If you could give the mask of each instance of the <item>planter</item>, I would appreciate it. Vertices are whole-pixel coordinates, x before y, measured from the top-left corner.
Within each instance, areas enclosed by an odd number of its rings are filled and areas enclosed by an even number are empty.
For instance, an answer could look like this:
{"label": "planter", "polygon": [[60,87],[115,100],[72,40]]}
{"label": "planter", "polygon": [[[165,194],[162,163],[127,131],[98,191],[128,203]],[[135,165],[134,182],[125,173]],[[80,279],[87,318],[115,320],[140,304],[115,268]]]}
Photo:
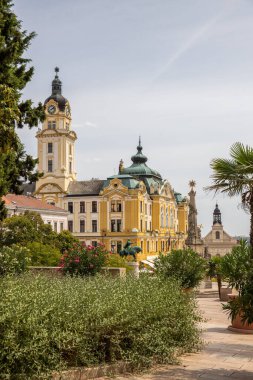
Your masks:
{"label": "planter", "polygon": [[253,323],[249,324],[247,323],[243,324],[241,320],[241,314],[238,314],[234,320],[233,320],[231,325],[227,328],[231,331],[239,333],[248,334],[253,334]]}
{"label": "planter", "polygon": [[133,275],[137,278],[139,278],[139,263],[137,262],[128,262],[127,266],[128,264],[128,266],[133,268]]}
{"label": "planter", "polygon": [[[253,323],[249,324],[247,323],[243,323],[241,320],[241,313],[240,313],[232,320],[232,324],[228,327],[228,330],[239,333],[248,334],[253,334]],[[231,294],[230,294],[228,296],[229,300],[232,300],[239,296]]]}

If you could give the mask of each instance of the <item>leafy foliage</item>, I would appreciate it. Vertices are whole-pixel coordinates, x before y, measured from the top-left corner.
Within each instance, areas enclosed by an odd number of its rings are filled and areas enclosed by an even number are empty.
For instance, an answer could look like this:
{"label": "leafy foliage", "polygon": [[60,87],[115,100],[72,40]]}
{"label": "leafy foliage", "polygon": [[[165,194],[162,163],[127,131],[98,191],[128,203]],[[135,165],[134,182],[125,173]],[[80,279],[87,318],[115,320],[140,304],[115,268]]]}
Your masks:
{"label": "leafy foliage", "polygon": [[126,268],[127,273],[128,272],[132,272],[133,271],[133,267],[131,267],[127,264],[130,262],[132,262],[132,257],[130,256],[126,257],[122,257],[118,254],[117,253],[107,254],[105,266],[108,267],[122,268]]}
{"label": "leafy foliage", "polygon": [[225,159],[219,158],[213,159],[210,165],[213,171],[211,177],[213,181],[213,185],[206,187],[206,190],[225,193],[230,197],[240,195],[241,197],[244,208],[248,210],[251,216],[250,237],[250,241],[252,252],[252,258],[253,256],[253,148],[247,145],[245,147],[241,142],[237,142],[230,148],[230,159]]}
{"label": "leafy foliage", "polygon": [[30,252],[29,255],[30,261],[30,265],[33,266],[58,266],[60,261],[61,255],[59,249],[52,246],[48,244],[42,244],[39,242],[31,242],[26,245]]}
{"label": "leafy foliage", "polygon": [[0,250],[0,276],[4,276],[12,274],[19,274],[24,272],[27,268],[27,267],[30,263],[29,255],[29,251],[27,248],[18,246],[19,245],[14,245],[11,247],[2,247]]}
{"label": "leafy foliage", "polygon": [[100,244],[96,247],[88,245],[87,247],[84,243],[77,242],[79,243],[74,243],[72,247],[67,250],[62,256],[60,265],[64,274],[69,274],[72,276],[85,276],[94,275],[100,271],[106,262],[106,257],[108,253],[105,249],[104,245]]}
{"label": "leafy foliage", "polygon": [[248,281],[248,276],[250,272],[252,266],[251,257],[251,251],[248,245],[246,240],[241,240],[239,246],[233,247],[231,253],[227,254],[222,258],[221,265],[221,272],[223,277],[228,281],[229,285],[235,288],[241,294],[243,289],[245,285]]}
{"label": "leafy foliage", "polygon": [[234,299],[230,300],[227,304],[223,305],[223,309],[227,311],[232,319],[233,321],[239,314],[243,323],[253,323],[253,271],[251,255],[251,247],[248,245],[246,240],[241,240],[239,246],[233,247],[232,252],[224,256],[221,263],[221,273],[226,278],[230,285],[238,290],[239,296]]}
{"label": "leafy foliage", "polygon": [[[0,3],[0,198],[8,192],[19,192],[21,183],[27,180],[32,181],[37,179],[39,174],[34,171],[37,161],[30,156],[25,154],[23,145],[21,143],[16,132],[16,128],[21,128],[26,124],[30,128],[34,126],[38,126],[38,123],[44,119],[44,110],[41,102],[37,107],[33,107],[31,100],[21,100],[23,90],[32,77],[33,73],[33,67],[28,67],[30,60],[23,57],[23,55],[28,48],[32,39],[34,38],[35,33],[29,34],[21,29],[21,23],[12,11],[12,2],[9,0],[2,0]],[[6,216],[6,211],[4,207],[4,202],[0,199],[0,221]]]}
{"label": "leafy foliage", "polygon": [[205,274],[206,268],[206,263],[204,259],[199,256],[196,252],[190,249],[185,249],[183,250],[173,250],[169,253],[165,255],[164,254],[160,254],[158,259],[155,260],[155,270],[157,274],[165,278],[174,278],[178,280],[180,284],[183,288],[192,288],[198,285],[203,278]]}
{"label": "leafy foliage", "polygon": [[21,215],[12,216],[11,218],[8,218],[3,221],[1,230],[0,235],[1,239],[0,240],[2,245],[6,245],[9,246],[13,244],[25,245],[30,242],[39,242],[42,244],[54,244],[57,237],[57,235],[52,229],[51,225],[44,223],[40,215],[35,212],[25,211],[25,213]]}
{"label": "leafy foliage", "polygon": [[69,250],[73,245],[73,244],[78,242],[79,240],[75,237],[74,237],[70,231],[66,230],[64,230],[57,235],[56,245],[58,249],[59,249],[61,253],[64,253],[65,250]]}
{"label": "leafy foliage", "polygon": [[164,281],[160,278],[149,278],[144,276],[140,279],[129,278],[123,279],[97,276],[86,279],[65,277],[61,279],[57,279],[40,276],[36,277],[26,275],[18,278],[7,278],[0,280],[0,339],[1,343],[0,356],[0,373],[11,378],[18,378],[18,373],[28,380],[37,375],[44,379],[51,371],[78,366],[88,366],[125,360],[136,366],[147,366],[153,363],[174,363],[178,355],[196,350],[200,342],[197,324],[199,318],[194,300],[187,295],[182,293],[176,282],[170,280]]}

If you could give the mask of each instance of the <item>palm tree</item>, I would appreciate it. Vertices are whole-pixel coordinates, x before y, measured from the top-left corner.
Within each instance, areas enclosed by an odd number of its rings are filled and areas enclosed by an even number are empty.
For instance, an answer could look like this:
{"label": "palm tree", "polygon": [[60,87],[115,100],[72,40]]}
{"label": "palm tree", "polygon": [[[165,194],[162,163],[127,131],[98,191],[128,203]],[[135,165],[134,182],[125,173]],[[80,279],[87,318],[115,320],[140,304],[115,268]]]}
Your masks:
{"label": "palm tree", "polygon": [[205,190],[226,193],[230,198],[240,194],[243,208],[250,213],[250,237],[251,255],[253,260],[253,148],[247,145],[245,146],[241,143],[235,142],[230,149],[230,159],[217,158],[212,160],[210,165],[213,171],[211,177],[213,181],[212,185],[205,188]]}

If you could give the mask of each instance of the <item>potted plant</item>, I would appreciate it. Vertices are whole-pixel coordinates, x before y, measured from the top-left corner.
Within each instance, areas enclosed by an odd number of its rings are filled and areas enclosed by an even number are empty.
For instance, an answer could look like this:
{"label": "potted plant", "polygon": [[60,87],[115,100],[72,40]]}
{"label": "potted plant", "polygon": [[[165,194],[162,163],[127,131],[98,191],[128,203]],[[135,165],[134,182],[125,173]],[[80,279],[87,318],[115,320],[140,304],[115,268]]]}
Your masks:
{"label": "potted plant", "polygon": [[232,325],[228,328],[238,330],[248,330],[253,332],[253,272],[251,256],[251,249],[246,240],[241,240],[240,245],[233,248],[231,253],[224,256],[221,263],[221,271],[231,287],[236,289],[238,292],[238,296],[234,295],[230,296],[228,303],[223,305],[223,309],[227,311],[232,321]]}
{"label": "potted plant", "polygon": [[165,255],[160,253],[159,257],[154,261],[155,268],[155,272],[159,275],[165,278],[173,277],[177,279],[180,283],[182,288],[188,290],[198,286],[205,275],[206,269],[206,261],[201,257],[194,251],[189,248],[187,249],[177,250],[173,250]]}

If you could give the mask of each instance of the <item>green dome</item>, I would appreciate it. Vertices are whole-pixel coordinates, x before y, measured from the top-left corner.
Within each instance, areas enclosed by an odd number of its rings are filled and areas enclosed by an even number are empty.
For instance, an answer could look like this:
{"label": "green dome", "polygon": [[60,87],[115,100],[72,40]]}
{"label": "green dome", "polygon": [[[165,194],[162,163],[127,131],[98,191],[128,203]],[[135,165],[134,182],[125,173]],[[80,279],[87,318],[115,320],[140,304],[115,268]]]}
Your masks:
{"label": "green dome", "polygon": [[141,142],[139,139],[139,144],[137,147],[137,153],[131,157],[131,159],[133,163],[130,167],[122,169],[121,174],[128,174],[134,176],[140,177],[144,177],[148,176],[155,177],[161,180],[162,178],[159,172],[150,168],[146,165],[147,160],[148,160],[146,156],[142,153],[142,149]]}
{"label": "green dome", "polygon": [[130,189],[134,189],[139,188],[139,181],[132,177],[133,176],[127,175],[115,175],[108,177],[106,181],[104,182],[103,187],[103,188],[107,187],[112,179],[120,179],[123,185],[124,186]]}

